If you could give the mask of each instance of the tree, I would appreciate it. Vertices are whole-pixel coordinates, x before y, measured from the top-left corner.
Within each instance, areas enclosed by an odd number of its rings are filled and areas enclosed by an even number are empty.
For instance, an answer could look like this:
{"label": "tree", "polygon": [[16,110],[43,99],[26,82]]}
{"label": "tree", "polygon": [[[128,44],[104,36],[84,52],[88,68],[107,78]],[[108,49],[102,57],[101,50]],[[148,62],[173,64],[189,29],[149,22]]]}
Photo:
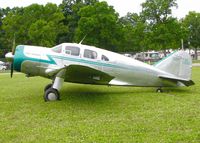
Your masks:
{"label": "tree", "polygon": [[31,42],[37,45],[43,45],[51,47],[60,42],[59,35],[64,33],[68,31],[68,27],[64,25],[63,20],[64,20],[64,16],[60,9],[55,5],[49,3],[43,8],[44,10],[41,16],[44,16],[45,18],[37,20],[31,24],[28,32],[28,36],[30,37]]}
{"label": "tree", "polygon": [[[22,8],[14,7],[16,8],[11,9],[9,8],[3,9],[3,16],[2,20],[1,35],[2,37],[0,38],[4,48],[8,49],[12,47],[12,42],[14,37],[14,33],[16,26],[12,26],[10,27],[11,24],[15,24],[15,23],[17,20],[17,18],[15,22],[15,20],[13,20],[14,16],[16,13],[20,13],[22,12]],[[7,19],[7,18],[10,14],[10,19]],[[13,14],[11,17],[11,13]]]}
{"label": "tree", "polygon": [[177,5],[176,0],[147,0],[146,2],[142,4],[142,12],[141,14],[144,19],[148,24],[149,26],[149,38],[151,42],[151,45],[150,43],[149,48],[159,50],[164,50],[164,54],[167,48],[175,48],[180,47],[180,42],[182,38],[183,35],[181,33],[181,27],[180,23],[178,23],[177,19],[173,18],[171,15],[172,11],[171,8],[173,7],[177,7]]}
{"label": "tree", "polygon": [[60,7],[62,10],[65,17],[64,24],[68,26],[69,30],[69,31],[60,36],[62,40],[60,41],[63,42],[74,42],[75,40],[75,33],[76,29],[78,26],[78,22],[80,19],[80,15],[78,14],[81,8],[85,7],[86,6],[93,5],[98,2],[100,1],[98,0],[63,0],[61,5],[60,6]]}
{"label": "tree", "polygon": [[120,22],[121,22],[123,26],[122,28],[124,33],[123,34],[124,38],[122,39],[123,47],[122,51],[125,52],[129,51],[130,52],[143,51],[146,44],[148,40],[145,38],[147,38],[146,34],[147,36],[146,30],[147,32],[147,26],[145,22],[141,19],[140,15],[139,15],[135,13],[128,13],[127,15],[121,18],[120,17]]}
{"label": "tree", "polygon": [[60,9],[54,4],[49,3],[44,6],[43,5],[33,4],[27,7],[23,8],[15,8],[11,10],[8,14],[3,20],[3,26],[2,28],[5,32],[6,39],[8,39],[7,44],[10,48],[12,43],[14,33],[16,36],[16,43],[19,44],[27,44],[45,46],[55,46],[58,35],[62,33],[67,31],[69,29],[63,23],[64,16]]}
{"label": "tree", "polygon": [[187,27],[188,32],[188,36],[186,40],[190,43],[191,46],[195,48],[195,59],[197,59],[197,49],[199,48],[200,44],[200,13],[194,12],[189,12],[188,16],[187,14],[184,20],[183,21],[183,25],[186,29]]}
{"label": "tree", "polygon": [[7,40],[5,36],[5,31],[2,29],[3,25],[3,20],[8,14],[11,10],[8,6],[7,8],[3,9],[5,8],[0,8],[0,57],[4,57],[5,53],[6,53],[9,51],[7,50],[8,46],[6,44]]}
{"label": "tree", "polygon": [[145,20],[149,22],[150,24],[155,25],[153,24],[163,23],[170,17],[171,17],[172,12],[171,8],[173,7],[177,7],[177,5],[176,0],[146,0],[146,2],[142,3],[142,12],[141,14]]}
{"label": "tree", "polygon": [[2,39],[3,35],[2,24],[2,20],[4,15],[3,11],[4,10],[0,8],[0,49],[2,49]]}
{"label": "tree", "polygon": [[173,49],[179,47],[180,47],[181,40],[183,35],[182,35],[181,31],[182,32],[180,23],[175,19],[173,18],[169,18],[164,22],[166,23],[159,23],[153,26],[151,30],[152,30],[151,34],[151,38],[150,36],[152,42],[151,42],[153,47],[150,47],[156,50],[160,50],[161,49],[165,51],[167,48],[171,48]]}
{"label": "tree", "polygon": [[80,19],[78,22],[78,26],[75,33],[76,37],[75,38],[76,42],[78,42],[86,35],[87,35],[86,40],[85,38],[84,43],[90,44],[93,45],[110,50],[115,51],[116,51],[118,46],[119,46],[119,42],[121,37],[120,34],[120,30],[121,28],[119,23],[118,22],[118,15],[113,8],[114,7],[108,6],[109,5],[105,2],[98,2],[93,5],[89,5],[84,7],[80,9],[79,13]]}

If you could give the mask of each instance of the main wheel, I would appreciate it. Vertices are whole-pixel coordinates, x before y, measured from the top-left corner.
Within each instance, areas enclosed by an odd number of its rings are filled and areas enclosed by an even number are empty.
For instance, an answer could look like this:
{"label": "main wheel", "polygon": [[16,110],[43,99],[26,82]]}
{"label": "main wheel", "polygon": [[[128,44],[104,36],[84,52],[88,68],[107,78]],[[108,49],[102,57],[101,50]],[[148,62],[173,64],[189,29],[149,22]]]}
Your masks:
{"label": "main wheel", "polygon": [[55,101],[60,99],[59,93],[56,89],[52,88],[50,88],[45,91],[44,100],[47,101]]}
{"label": "main wheel", "polygon": [[53,84],[47,84],[49,85],[45,86],[44,91],[45,92],[50,88],[51,88]]}

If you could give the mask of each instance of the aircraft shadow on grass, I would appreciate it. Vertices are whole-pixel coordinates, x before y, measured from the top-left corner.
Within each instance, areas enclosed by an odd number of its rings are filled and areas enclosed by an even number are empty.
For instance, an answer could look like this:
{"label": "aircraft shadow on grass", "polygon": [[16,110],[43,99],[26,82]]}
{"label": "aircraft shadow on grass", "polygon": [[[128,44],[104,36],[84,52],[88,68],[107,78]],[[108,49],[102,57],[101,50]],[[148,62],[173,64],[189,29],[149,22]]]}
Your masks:
{"label": "aircraft shadow on grass", "polygon": [[[122,90],[117,89],[116,91],[114,86],[114,88],[112,87],[99,86],[98,88],[93,88],[93,86],[86,86],[88,87],[80,86],[82,87],[76,86],[72,86],[74,87],[67,87],[62,89],[61,91],[62,95],[63,93],[62,100],[69,100],[74,102],[83,103],[85,102],[86,104],[89,103],[111,103],[115,100],[116,96],[120,98],[123,97],[121,98],[131,95],[133,98],[139,94],[137,93],[142,94],[149,93],[149,90],[144,90],[142,93],[136,90],[132,90],[125,88],[122,87]],[[101,89],[104,88],[104,90]],[[121,99],[122,101],[124,100],[122,99]]]}
{"label": "aircraft shadow on grass", "polygon": [[[87,103],[85,104],[92,103],[103,103],[101,102],[107,103],[111,103],[116,102],[113,100],[119,100],[115,98],[116,96],[120,98],[123,103],[123,99],[127,97],[130,98],[130,97],[134,99],[135,98],[141,98],[142,95],[144,97],[149,96],[153,96],[156,98],[161,95],[164,97],[170,96],[174,96],[183,97],[188,96],[193,93],[191,92],[193,91],[182,88],[166,88],[165,91],[166,91],[165,94],[161,94],[159,95],[154,92],[154,88],[142,88],[143,89],[141,92],[141,88],[134,88],[134,86],[131,90],[129,87],[129,89],[122,87],[122,90],[116,89],[118,90],[112,89],[111,91],[108,87],[108,90],[101,90],[101,87],[93,89],[92,86],[88,87],[83,87],[75,86],[71,88],[63,88],[61,91],[62,95],[63,93],[62,100],[69,100],[74,102],[83,103]],[[103,85],[102,88],[105,88]]]}

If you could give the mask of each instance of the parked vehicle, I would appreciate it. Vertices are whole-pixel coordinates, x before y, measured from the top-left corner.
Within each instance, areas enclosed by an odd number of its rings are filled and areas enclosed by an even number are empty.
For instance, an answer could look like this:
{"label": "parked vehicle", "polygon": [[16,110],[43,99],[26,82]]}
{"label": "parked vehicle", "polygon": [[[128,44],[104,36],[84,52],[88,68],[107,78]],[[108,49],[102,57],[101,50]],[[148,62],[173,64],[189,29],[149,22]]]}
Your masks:
{"label": "parked vehicle", "polygon": [[0,70],[6,70],[7,68],[4,62],[0,61]]}
{"label": "parked vehicle", "polygon": [[156,62],[160,60],[161,58],[159,54],[159,52],[140,52],[142,53],[137,53],[135,57],[135,59],[146,62]]}

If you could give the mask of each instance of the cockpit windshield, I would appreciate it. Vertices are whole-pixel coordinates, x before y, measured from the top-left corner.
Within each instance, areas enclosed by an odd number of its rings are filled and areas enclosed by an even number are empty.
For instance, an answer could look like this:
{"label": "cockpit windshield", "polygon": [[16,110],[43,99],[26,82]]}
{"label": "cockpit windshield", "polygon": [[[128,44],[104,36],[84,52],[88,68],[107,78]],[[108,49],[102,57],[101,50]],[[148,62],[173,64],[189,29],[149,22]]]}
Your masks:
{"label": "cockpit windshield", "polygon": [[53,48],[52,47],[52,51],[56,53],[61,53],[62,51],[62,46],[57,46]]}

